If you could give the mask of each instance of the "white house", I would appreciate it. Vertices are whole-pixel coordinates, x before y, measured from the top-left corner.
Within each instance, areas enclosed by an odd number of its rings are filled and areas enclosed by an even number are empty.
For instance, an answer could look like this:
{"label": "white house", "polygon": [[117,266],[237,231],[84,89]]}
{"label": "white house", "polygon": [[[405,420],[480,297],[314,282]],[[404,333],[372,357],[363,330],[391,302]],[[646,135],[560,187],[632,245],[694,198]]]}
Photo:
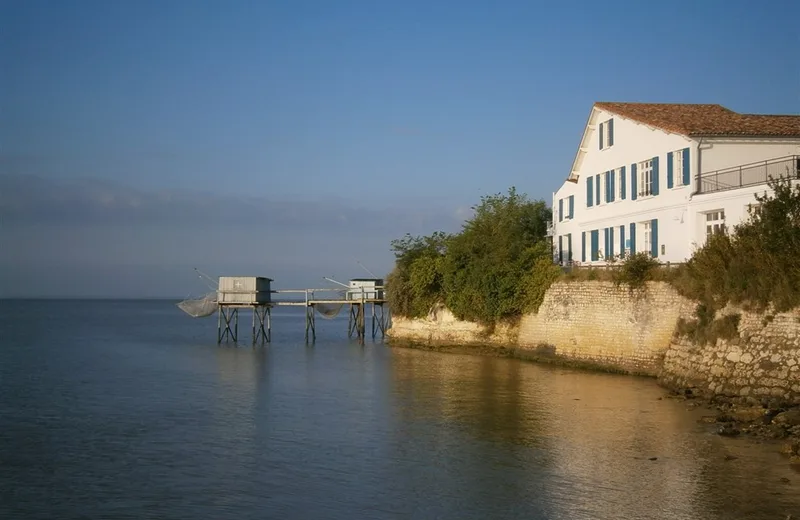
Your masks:
{"label": "white house", "polygon": [[593,106],[568,178],[553,196],[553,238],[556,261],[560,263],[604,264],[608,258],[631,252],[647,252],[663,262],[684,262],[712,233],[723,232],[746,217],[748,206],[756,203],[754,195],[766,191],[768,177],[800,178],[800,116],[739,114],[719,105],[705,104],[665,104],[598,102]]}

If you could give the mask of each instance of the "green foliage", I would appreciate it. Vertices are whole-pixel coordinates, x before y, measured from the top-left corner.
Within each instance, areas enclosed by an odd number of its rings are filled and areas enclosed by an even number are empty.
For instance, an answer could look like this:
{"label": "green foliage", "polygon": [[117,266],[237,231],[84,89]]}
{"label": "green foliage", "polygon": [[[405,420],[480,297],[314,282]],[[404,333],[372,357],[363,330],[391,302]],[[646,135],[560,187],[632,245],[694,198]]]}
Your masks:
{"label": "green foliage", "polygon": [[539,306],[545,290],[537,287],[538,282],[549,286],[559,273],[552,264],[549,244],[544,240],[551,213],[543,201],[531,201],[512,187],[507,194],[485,195],[474,209],[474,216],[465,222],[460,233],[453,235],[435,233],[428,237],[407,237],[391,242],[397,264],[387,280],[387,290],[393,312],[408,317],[424,316],[434,303],[443,302],[459,318],[490,325],[499,320],[513,318]]}
{"label": "green foliage", "polygon": [[558,266],[553,264],[549,258],[542,257],[536,260],[532,269],[523,275],[520,285],[521,308],[523,313],[532,312],[537,312],[544,298],[546,292],[552,284],[562,276],[561,270]]}
{"label": "green foliage", "polygon": [[391,247],[396,257],[396,266],[387,278],[387,296],[391,309],[399,315],[411,317],[424,317],[435,303],[443,301],[443,261],[450,235],[437,232],[429,236],[415,237],[407,234],[404,238],[392,241]]}
{"label": "green foliage", "polygon": [[730,302],[762,309],[771,304],[778,312],[800,305],[800,185],[792,186],[788,180],[770,181],[770,186],[775,192],[771,195],[765,194],[755,196],[760,205],[757,210],[751,209],[749,219],[734,228],[730,234],[715,235],[695,253],[685,267],[685,273],[673,282],[678,290],[687,296],[699,300],[712,309],[720,309]]}
{"label": "green foliage", "polygon": [[617,285],[626,284],[633,289],[643,287],[646,282],[654,280],[659,267],[659,262],[647,253],[643,252],[639,252],[625,257],[620,266],[614,271],[613,280]]}
{"label": "green foliage", "polygon": [[701,303],[696,310],[695,319],[689,320],[680,319],[677,326],[677,335],[687,337],[694,343],[700,345],[709,344],[715,344],[718,339],[732,340],[740,336],[738,327],[741,319],[741,314],[729,314],[715,320],[713,312],[703,305]]}

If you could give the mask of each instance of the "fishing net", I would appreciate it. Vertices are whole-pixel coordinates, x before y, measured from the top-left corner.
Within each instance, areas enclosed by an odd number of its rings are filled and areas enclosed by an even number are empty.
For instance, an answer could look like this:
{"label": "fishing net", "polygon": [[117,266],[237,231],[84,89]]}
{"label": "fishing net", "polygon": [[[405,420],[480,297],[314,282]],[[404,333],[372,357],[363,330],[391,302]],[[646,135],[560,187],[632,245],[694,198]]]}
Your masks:
{"label": "fishing net", "polygon": [[217,296],[216,291],[208,293],[202,297],[197,299],[186,299],[176,304],[181,310],[190,316],[196,318],[207,317],[212,315],[218,310]]}
{"label": "fishing net", "polygon": [[319,315],[326,319],[333,319],[338,315],[345,304],[343,303],[339,304],[323,303],[314,304],[314,308]]}

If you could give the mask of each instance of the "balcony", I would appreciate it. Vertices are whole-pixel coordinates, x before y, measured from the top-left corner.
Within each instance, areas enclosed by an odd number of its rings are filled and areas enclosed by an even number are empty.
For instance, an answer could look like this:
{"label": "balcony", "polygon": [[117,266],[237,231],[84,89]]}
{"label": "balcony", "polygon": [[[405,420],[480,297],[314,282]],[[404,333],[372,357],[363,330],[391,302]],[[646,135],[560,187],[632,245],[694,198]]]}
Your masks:
{"label": "balcony", "polygon": [[767,183],[769,179],[778,179],[783,178],[800,179],[800,156],[788,156],[782,158],[742,165],[702,174],[700,176],[699,194],[710,193],[763,184]]}

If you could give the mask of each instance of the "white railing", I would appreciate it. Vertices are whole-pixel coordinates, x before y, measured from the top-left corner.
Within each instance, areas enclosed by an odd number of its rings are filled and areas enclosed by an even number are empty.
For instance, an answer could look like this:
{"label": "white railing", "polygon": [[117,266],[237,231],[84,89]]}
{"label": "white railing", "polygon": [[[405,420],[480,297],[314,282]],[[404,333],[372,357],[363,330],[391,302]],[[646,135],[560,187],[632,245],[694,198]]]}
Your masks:
{"label": "white railing", "polygon": [[706,173],[700,175],[699,193],[709,193],[768,183],[769,179],[800,179],[800,156],[788,156],[781,158],[747,164]]}

